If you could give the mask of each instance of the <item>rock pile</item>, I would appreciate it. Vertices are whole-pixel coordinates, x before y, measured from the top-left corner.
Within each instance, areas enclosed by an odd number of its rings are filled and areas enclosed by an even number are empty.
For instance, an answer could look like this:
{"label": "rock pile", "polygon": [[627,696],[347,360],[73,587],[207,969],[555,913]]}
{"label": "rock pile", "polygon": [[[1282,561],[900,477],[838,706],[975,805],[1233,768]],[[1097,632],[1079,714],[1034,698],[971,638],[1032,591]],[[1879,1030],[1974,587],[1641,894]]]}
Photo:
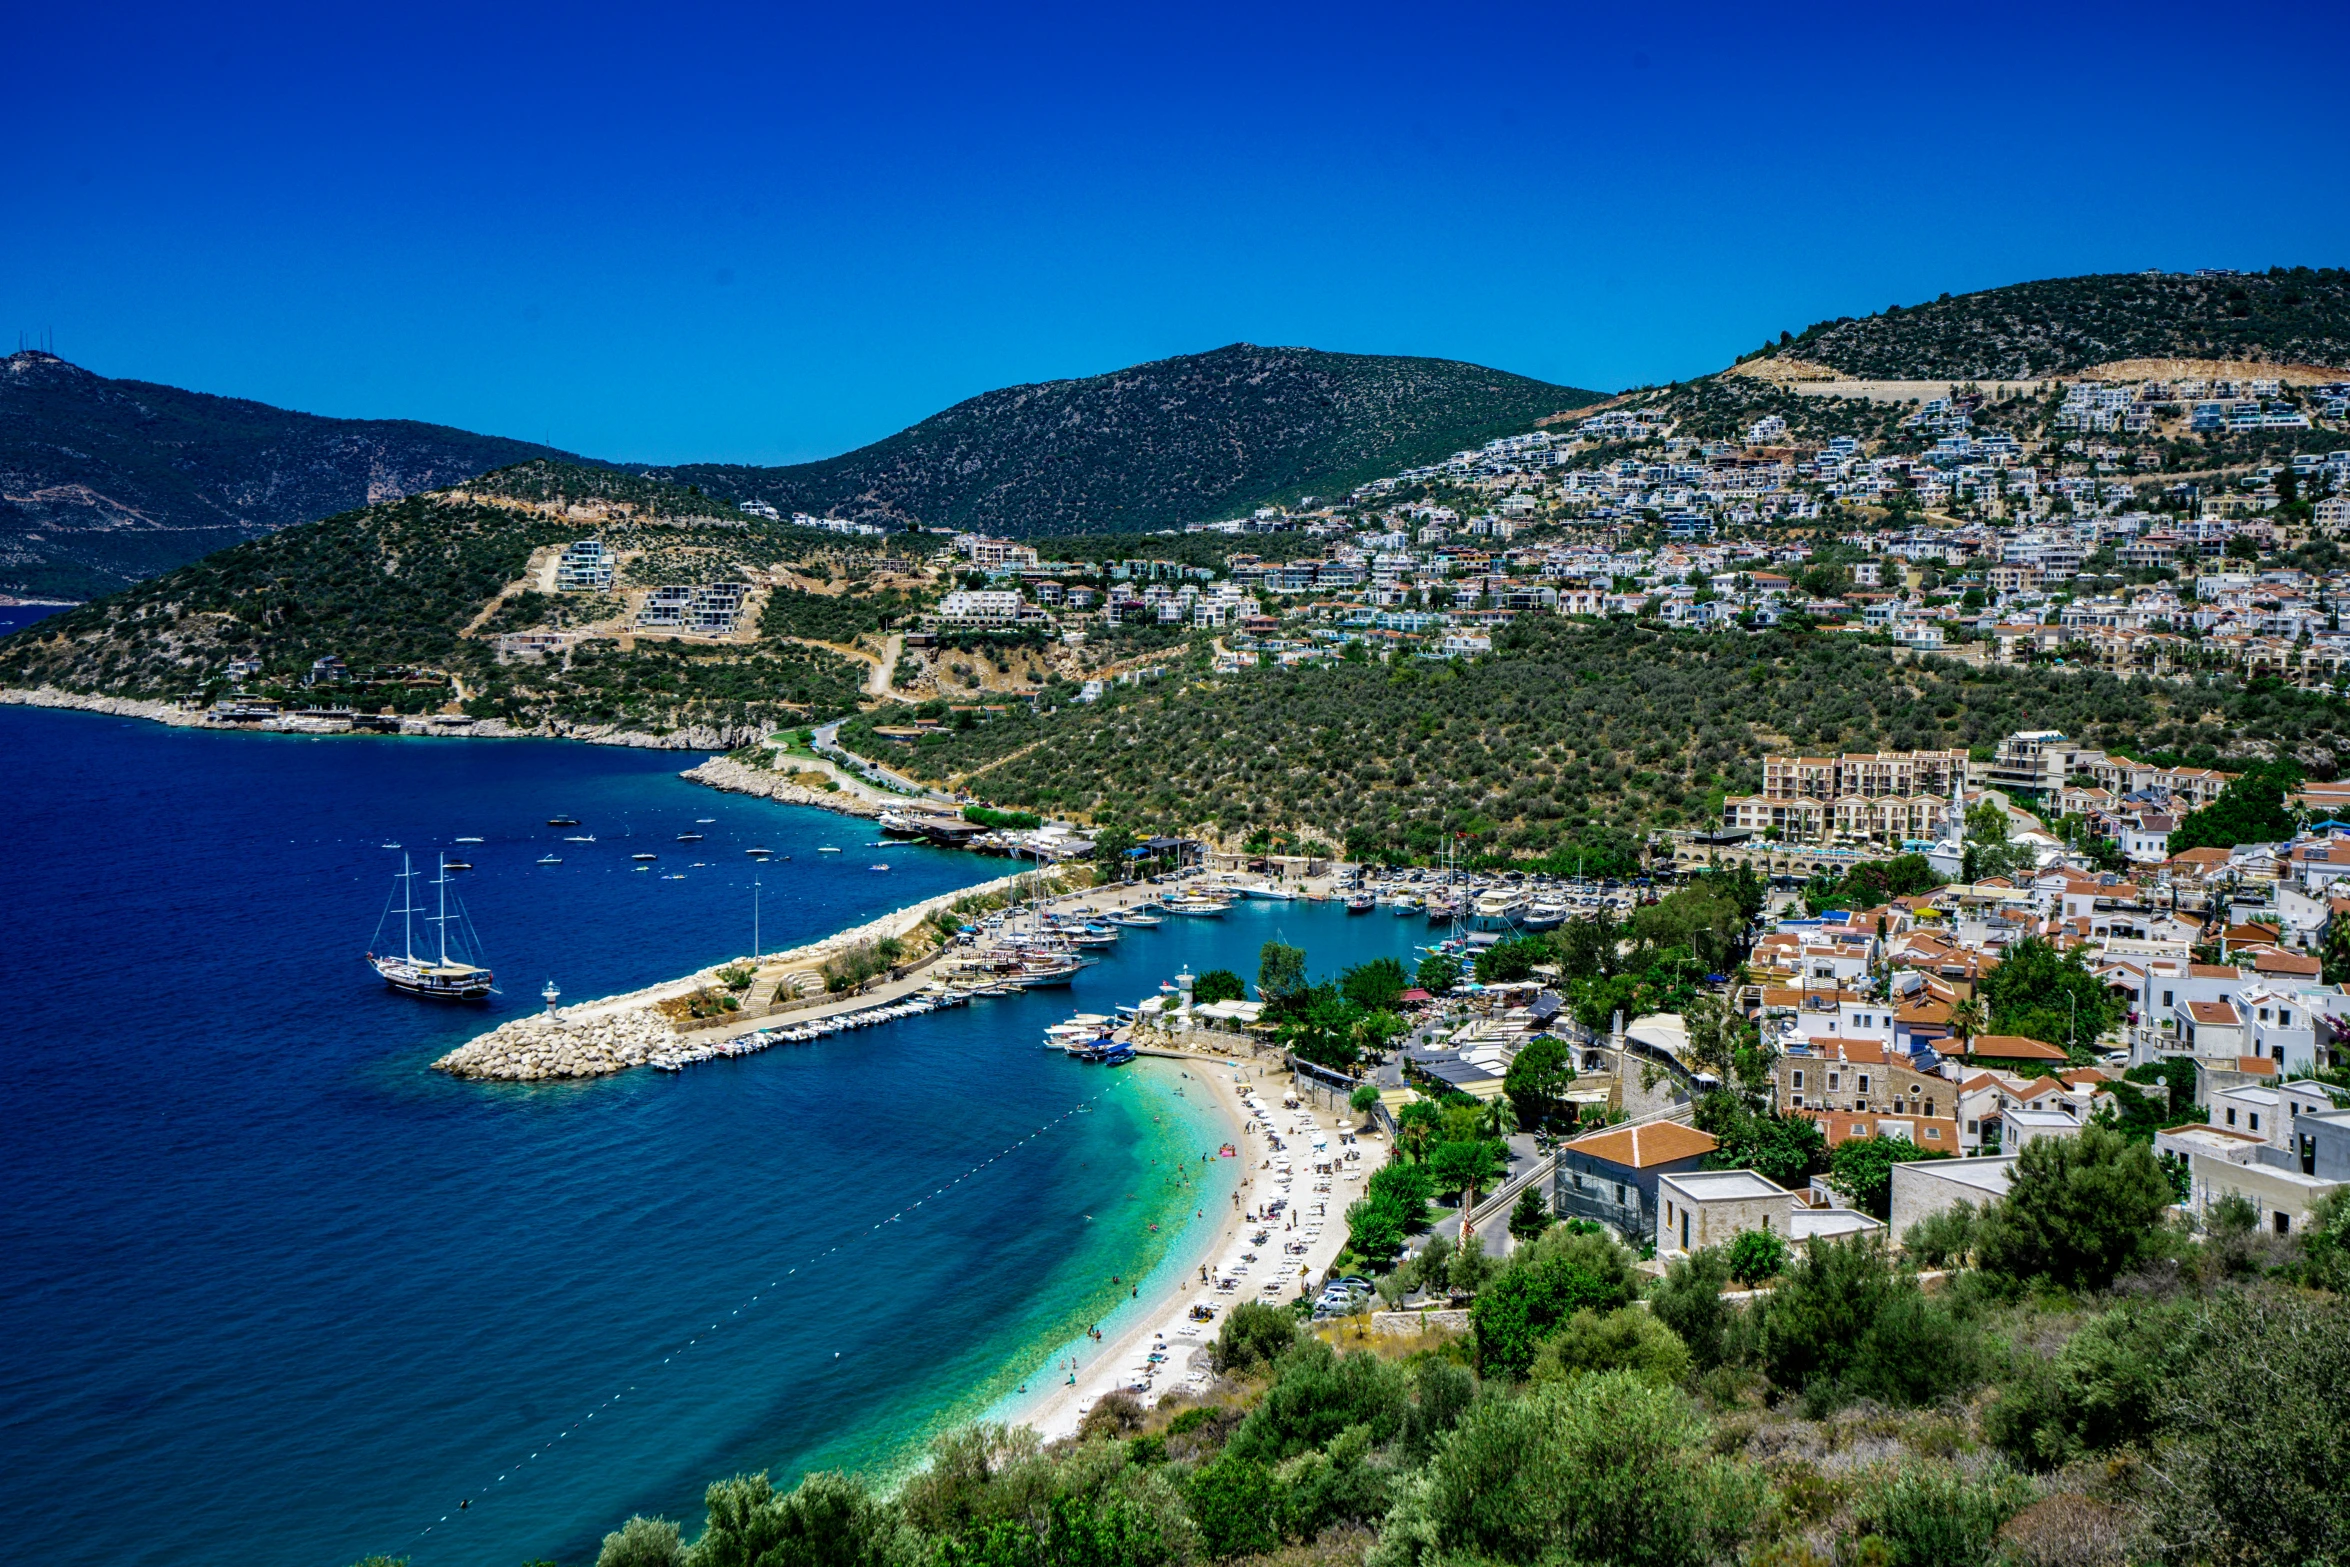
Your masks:
{"label": "rock pile", "polygon": [[656,1053],[675,1054],[679,1040],[666,1021],[649,1007],[633,1007],[574,1018],[535,1016],[509,1021],[432,1063],[435,1069],[473,1080],[538,1081],[601,1076],[648,1063]]}

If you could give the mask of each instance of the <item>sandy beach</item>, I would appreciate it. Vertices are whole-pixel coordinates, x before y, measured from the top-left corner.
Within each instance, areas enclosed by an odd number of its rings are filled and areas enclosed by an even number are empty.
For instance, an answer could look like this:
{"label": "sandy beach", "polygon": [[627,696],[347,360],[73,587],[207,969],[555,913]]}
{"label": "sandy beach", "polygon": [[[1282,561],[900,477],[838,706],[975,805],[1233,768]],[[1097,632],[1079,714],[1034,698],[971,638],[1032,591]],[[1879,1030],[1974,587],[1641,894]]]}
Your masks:
{"label": "sandy beach", "polygon": [[[1074,1383],[1050,1362],[1032,1372],[1026,1393],[1010,1395],[987,1418],[1032,1427],[1047,1441],[1074,1434],[1085,1413],[1107,1392],[1142,1384],[1145,1404],[1208,1380],[1206,1350],[1232,1306],[1249,1299],[1288,1300],[1295,1297],[1302,1267],[1308,1284],[1316,1286],[1345,1243],[1343,1212],[1387,1154],[1385,1142],[1374,1134],[1360,1135],[1360,1159],[1348,1161],[1338,1133],[1355,1129],[1352,1115],[1283,1108],[1290,1077],[1276,1063],[1203,1056],[1193,1059],[1192,1082],[1205,1081],[1228,1124],[1242,1164],[1237,1207],[1227,1200],[1150,1278],[1151,1293],[1113,1315],[1101,1343],[1060,1346],[1053,1358],[1079,1360]],[[1200,1280],[1203,1266],[1216,1278],[1237,1277],[1237,1287],[1228,1292]],[[1216,1309],[1212,1321],[1191,1322],[1189,1310],[1203,1299]],[[1324,1181],[1315,1172],[1317,1162],[1330,1162],[1339,1173]],[[1286,1201],[1282,1213],[1268,1220],[1262,1217],[1266,1205]],[[1167,1357],[1144,1373],[1155,1347]],[[1287,1253],[1284,1244],[1303,1242],[1304,1254]],[[1267,1296],[1262,1287],[1273,1280],[1283,1287]],[[1328,1144],[1318,1156],[1313,1144],[1317,1134]],[[1259,1232],[1269,1237],[1262,1247],[1252,1242]],[[1241,1264],[1243,1253],[1255,1253],[1256,1262]]]}

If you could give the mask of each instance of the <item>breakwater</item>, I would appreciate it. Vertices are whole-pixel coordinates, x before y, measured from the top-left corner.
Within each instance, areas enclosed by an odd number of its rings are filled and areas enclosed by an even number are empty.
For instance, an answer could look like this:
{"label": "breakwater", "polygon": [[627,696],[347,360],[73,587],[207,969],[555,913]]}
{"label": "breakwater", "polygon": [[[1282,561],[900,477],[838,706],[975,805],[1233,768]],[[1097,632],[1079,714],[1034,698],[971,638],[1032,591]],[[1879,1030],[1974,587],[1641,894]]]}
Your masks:
{"label": "breakwater", "polygon": [[[679,1066],[742,1053],[734,1037],[757,1029],[763,1020],[750,1018],[682,1034],[659,1010],[661,1003],[685,997],[718,982],[720,964],[639,990],[503,1023],[432,1062],[433,1068],[459,1078],[486,1081],[534,1082],[599,1077],[647,1065]],[[864,942],[904,936],[932,914],[965,897],[1008,890],[1018,878],[1009,876],[925,899],[836,934],[756,960],[762,973],[814,964]],[[847,1000],[848,1008],[882,1005],[879,999]]]}

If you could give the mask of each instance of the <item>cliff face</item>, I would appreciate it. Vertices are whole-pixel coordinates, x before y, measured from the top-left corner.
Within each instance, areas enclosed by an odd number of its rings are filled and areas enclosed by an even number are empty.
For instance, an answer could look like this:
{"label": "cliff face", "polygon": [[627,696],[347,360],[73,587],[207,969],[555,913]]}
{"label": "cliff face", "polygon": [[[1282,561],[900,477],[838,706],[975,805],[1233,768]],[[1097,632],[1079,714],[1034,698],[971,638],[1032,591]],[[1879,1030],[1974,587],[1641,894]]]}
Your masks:
{"label": "cliff face", "polygon": [[453,484],[496,467],[557,453],[533,444],[410,421],[332,419],[148,383],[102,378],[48,353],[27,350],[0,360],[0,590],[81,597],[107,592],[284,526]]}
{"label": "cliff face", "polygon": [[1086,378],[1013,387],[971,398],[876,444],[820,462],[775,469],[705,464],[666,470],[665,476],[732,498],[764,500],[784,510],[1024,535],[1137,531],[1232,516],[1255,504],[1309,493],[1340,494],[1365,481],[1531,425],[1537,418],[1597,401],[1601,395],[1455,361],[1346,354],[1241,344]]}

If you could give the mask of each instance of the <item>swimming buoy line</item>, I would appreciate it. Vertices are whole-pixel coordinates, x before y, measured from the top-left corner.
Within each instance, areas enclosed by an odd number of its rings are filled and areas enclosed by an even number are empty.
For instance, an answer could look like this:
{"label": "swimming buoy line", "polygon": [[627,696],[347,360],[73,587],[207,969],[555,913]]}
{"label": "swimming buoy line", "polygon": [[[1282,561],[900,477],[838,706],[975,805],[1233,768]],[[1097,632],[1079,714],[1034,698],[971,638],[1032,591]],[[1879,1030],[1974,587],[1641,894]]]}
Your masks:
{"label": "swimming buoy line", "polygon": [[[812,1266],[846,1246],[853,1246],[930,1201],[941,1196],[1055,1128],[1059,1124],[1084,1111],[1115,1088],[1122,1079],[1113,1081],[1069,1110],[1043,1124],[1037,1130],[977,1164],[944,1185],[842,1243],[826,1249],[799,1266]],[[473,1502],[488,1498],[511,1477],[553,1453],[554,1444],[580,1429],[599,1412],[621,1402],[626,1392],[637,1390],[637,1384],[628,1384],[571,1424],[523,1460],[510,1464],[476,1495],[463,1498],[457,1513],[443,1515],[419,1531],[419,1539],[441,1526],[470,1515]],[[700,1338],[718,1330],[725,1319],[720,1319],[662,1357],[658,1366],[668,1366],[688,1349],[697,1346]],[[728,1312],[728,1319],[739,1317],[745,1309],[758,1303],[762,1293],[756,1293]],[[791,1277],[799,1271],[797,1266],[787,1270],[783,1277]],[[771,1280],[768,1290],[779,1288],[781,1279]],[[655,1366],[646,1375],[658,1370]]]}

